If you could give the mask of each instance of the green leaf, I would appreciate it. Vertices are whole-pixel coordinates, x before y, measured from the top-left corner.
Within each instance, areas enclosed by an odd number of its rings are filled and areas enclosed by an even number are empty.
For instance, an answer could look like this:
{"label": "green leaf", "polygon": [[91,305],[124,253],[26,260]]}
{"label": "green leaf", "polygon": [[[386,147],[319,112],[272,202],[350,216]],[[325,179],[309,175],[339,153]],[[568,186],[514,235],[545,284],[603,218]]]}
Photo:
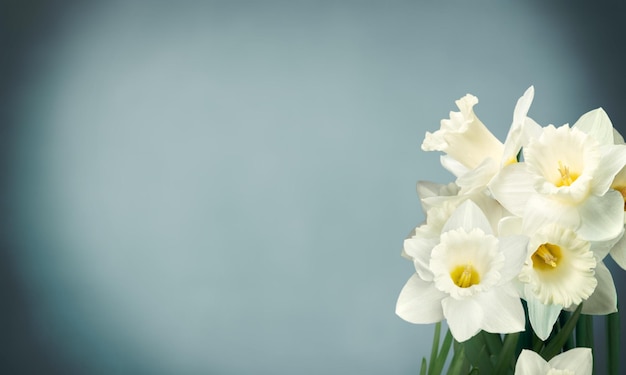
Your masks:
{"label": "green leaf", "polygon": [[490,360],[490,354],[483,336],[480,334],[477,335],[463,343],[464,350],[467,358],[472,366],[479,369],[482,373],[489,374],[493,374],[493,366]]}
{"label": "green leaf", "polygon": [[431,363],[431,368],[433,375],[440,375],[442,371],[448,355],[450,347],[452,343],[452,333],[448,330],[445,337],[439,354],[436,359],[434,363],[435,364]]}
{"label": "green leaf", "polygon": [[440,339],[441,326],[441,322],[437,322],[435,325],[435,329],[434,334],[431,350],[430,360],[429,363],[430,365],[428,371],[428,375],[433,375],[433,366],[438,354],[438,351]]}
{"label": "green leaf", "polygon": [[583,314],[581,314],[577,323],[576,328],[576,341],[577,347],[584,347],[593,348],[593,325],[592,316]]}
{"label": "green leaf", "polygon": [[426,359],[424,356],[422,359],[420,371],[420,375],[427,375],[427,364]]}
{"label": "green leaf", "polygon": [[485,342],[490,355],[495,356],[499,356],[503,346],[502,340],[499,334],[490,333],[482,331],[481,333],[484,337]]}
{"label": "green leaf", "polygon": [[514,333],[508,334],[505,337],[501,352],[500,352],[497,364],[496,363],[494,374],[504,374],[513,369],[513,365],[515,361],[515,352],[517,347],[517,343],[520,335],[519,333]]}
{"label": "green leaf", "polygon": [[619,375],[620,351],[620,320],[618,312],[607,315],[607,328],[608,336],[607,334],[608,362],[608,375]]}
{"label": "green leaf", "polygon": [[449,366],[447,374],[450,375],[458,375],[469,371],[469,363],[465,357],[464,347],[455,341],[454,344],[454,355]]}
{"label": "green leaf", "polygon": [[582,307],[581,303],[569,319],[563,326],[556,336],[551,339],[549,343],[539,354],[547,361],[559,353],[571,334],[575,327],[580,315]]}
{"label": "green leaf", "polygon": [[[559,316],[559,326],[562,327],[567,322],[571,315],[572,314],[565,310],[562,310]],[[575,345],[575,341],[573,335],[570,335],[564,346],[564,351],[566,351],[576,347]]]}

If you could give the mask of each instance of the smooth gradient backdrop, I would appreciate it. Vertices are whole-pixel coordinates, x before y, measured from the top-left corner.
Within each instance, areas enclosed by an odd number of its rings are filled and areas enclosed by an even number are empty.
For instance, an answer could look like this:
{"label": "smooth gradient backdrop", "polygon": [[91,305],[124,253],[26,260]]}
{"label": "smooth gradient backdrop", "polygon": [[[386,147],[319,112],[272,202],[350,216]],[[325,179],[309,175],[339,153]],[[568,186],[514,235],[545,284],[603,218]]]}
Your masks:
{"label": "smooth gradient backdrop", "polygon": [[[603,106],[617,127],[624,133],[624,6],[564,2],[546,6],[540,2],[430,1],[359,2],[355,1],[89,2],[3,1],[0,10],[0,102],[2,174],[2,248],[0,269],[1,365],[4,373],[95,374],[410,374],[418,372],[421,357],[429,353],[433,327],[407,324],[394,314],[397,295],[414,268],[399,255],[404,237],[424,219],[414,187],[418,179],[449,183],[453,178],[439,164],[439,154],[420,151],[425,131],[435,131],[459,98],[469,92],[481,99],[475,113],[503,141],[516,101],[531,84],[537,92],[529,114],[542,125],[571,123],[591,109]],[[625,277],[613,266],[619,288]]]}

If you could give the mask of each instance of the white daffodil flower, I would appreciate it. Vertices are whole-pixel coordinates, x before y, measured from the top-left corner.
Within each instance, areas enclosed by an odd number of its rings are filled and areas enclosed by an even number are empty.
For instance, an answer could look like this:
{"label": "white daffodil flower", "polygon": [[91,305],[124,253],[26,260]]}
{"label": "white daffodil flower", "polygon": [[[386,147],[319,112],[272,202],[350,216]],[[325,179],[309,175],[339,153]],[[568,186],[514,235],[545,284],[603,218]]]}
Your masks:
{"label": "white daffodil flower", "polygon": [[469,170],[476,168],[488,157],[499,161],[504,149],[503,144],[493,135],[474,113],[473,108],[478,102],[478,97],[468,94],[455,102],[460,112],[450,112],[450,118],[441,120],[440,129],[433,133],[427,132],[422,145],[422,151],[443,151],[463,166]]}
{"label": "white daffodil flower", "polygon": [[592,375],[593,365],[592,349],[580,347],[568,350],[554,357],[549,361],[545,361],[539,354],[534,351],[523,349],[518,358],[515,369],[515,375]]}
{"label": "white daffodil flower", "polygon": [[532,235],[529,242],[527,260],[519,275],[519,279],[523,284],[523,294],[528,304],[530,322],[535,332],[540,339],[545,341],[548,337],[557,318],[563,307],[575,306],[588,299],[594,291],[597,285],[594,270],[597,264],[589,242],[582,239],[572,230],[553,224],[541,228]]}
{"label": "white daffodil flower", "polygon": [[489,185],[491,193],[505,208],[514,214],[539,225],[555,222],[574,229],[584,238],[591,241],[605,241],[619,236],[623,229],[623,199],[621,194],[609,188],[615,176],[626,164],[626,145],[613,145],[613,129],[604,111],[597,110],[586,114],[571,128],[566,125],[556,128],[551,125],[541,129],[539,136],[531,139],[523,150],[524,162],[511,164],[503,168]]}
{"label": "white daffodil flower", "polygon": [[417,272],[408,281],[403,288],[397,301],[396,312],[401,318],[411,323],[426,324],[446,320],[453,336],[459,342],[465,341],[482,330],[495,333],[510,333],[524,330],[524,313],[519,296],[512,283],[522,267],[525,259],[527,243],[527,236],[516,236],[496,237],[493,233],[489,220],[476,204],[469,200],[460,205],[443,225],[439,235],[423,238],[419,234],[405,241],[406,252],[413,258]]}
{"label": "white daffodil flower", "polygon": [[[617,191],[622,195],[624,203],[624,222],[626,225],[626,166],[619,171],[612,182],[611,188]],[[626,269],[626,237],[622,237],[619,242],[617,242],[610,252],[611,256],[622,269]],[[613,135],[615,144],[620,145],[624,145],[624,138],[614,129]]]}
{"label": "white daffodil flower", "polygon": [[490,181],[499,171],[504,166],[517,162],[517,155],[522,147],[532,135],[536,133],[539,126],[531,119],[526,116],[534,96],[534,89],[531,85],[517,102],[514,110],[513,121],[503,145],[485,126],[473,112],[473,106],[479,102],[475,96],[468,94],[456,102],[461,112],[450,112],[450,118],[442,120],[440,129],[433,133],[427,132],[421,148],[425,151],[441,151],[447,154],[441,157],[441,164],[458,178],[456,182],[461,188],[461,194],[471,193],[484,189]]}
{"label": "white daffodil flower", "polygon": [[562,308],[572,311],[583,301],[582,313],[592,315],[605,315],[617,311],[617,295],[613,279],[603,260],[620,236],[609,241],[587,241],[572,230],[553,223],[538,227],[519,217],[505,217],[499,223],[498,231],[500,235],[525,234],[530,237],[526,261],[519,276],[520,284],[520,294],[528,302],[529,318],[533,329],[539,338],[546,341]]}

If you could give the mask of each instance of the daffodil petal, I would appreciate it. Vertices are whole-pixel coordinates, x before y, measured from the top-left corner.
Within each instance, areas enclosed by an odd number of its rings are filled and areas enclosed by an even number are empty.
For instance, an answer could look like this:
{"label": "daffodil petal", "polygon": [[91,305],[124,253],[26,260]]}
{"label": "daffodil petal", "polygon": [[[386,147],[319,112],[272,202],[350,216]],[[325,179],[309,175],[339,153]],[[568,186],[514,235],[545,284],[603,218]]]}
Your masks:
{"label": "daffodil petal", "polygon": [[533,177],[527,171],[525,163],[515,163],[505,167],[493,178],[489,184],[489,189],[495,198],[510,212],[518,216],[523,216],[525,211],[526,204],[530,196],[535,193],[533,182]]}
{"label": "daffodil petal", "polygon": [[613,126],[606,112],[602,108],[598,108],[582,115],[573,126],[573,128],[577,128],[582,131],[592,136],[601,144],[609,145],[614,143],[613,130]]}
{"label": "daffodil petal", "polygon": [[526,202],[527,208],[523,221],[523,233],[532,233],[541,228],[552,223],[557,223],[564,227],[575,228],[580,227],[580,214],[576,207],[548,197],[536,194],[530,197]]}
{"label": "daffodil petal", "polygon": [[524,349],[520,354],[517,360],[515,370],[515,375],[530,375],[547,374],[550,369],[550,365],[537,353],[531,350]]}
{"label": "daffodil petal", "polygon": [[602,152],[603,152],[599,167],[594,175],[592,182],[591,180],[592,188],[591,193],[597,195],[602,195],[607,192],[614,180],[617,174],[623,169],[626,164],[626,145],[611,145],[603,147]]}
{"label": "daffodil petal", "polygon": [[482,210],[471,200],[466,200],[454,211],[442,229],[442,233],[452,230],[462,228],[467,232],[469,232],[477,228],[482,230],[486,234],[492,234],[492,227]]}
{"label": "daffodil petal", "polygon": [[521,235],[516,235],[514,236],[509,236],[499,237],[499,245],[500,251],[505,255],[505,260],[502,268],[500,272],[502,276],[502,281],[509,281],[516,277],[520,272],[527,257],[527,247],[529,239],[527,236]]}
{"label": "daffodil petal", "polygon": [[614,249],[619,242],[624,238],[624,229],[614,238],[608,240],[602,241],[590,241],[591,247],[592,252],[593,250],[594,255],[598,261],[602,261],[609,253],[613,249]]}
{"label": "daffodil petal", "polygon": [[442,292],[435,288],[433,282],[425,282],[415,273],[407,282],[401,291],[396,306],[396,314],[406,321],[417,324],[426,324],[438,322],[443,320],[443,313],[441,301],[445,296]]}
{"label": "daffodil petal", "polygon": [[487,332],[496,333],[510,333],[523,331],[525,327],[525,314],[519,297],[510,295],[502,290],[495,289],[476,296],[476,301],[481,305],[484,315],[484,319],[481,328]]}
{"label": "daffodil petal", "polygon": [[462,176],[470,170],[468,168],[455,159],[447,155],[442,155],[440,158],[440,162],[443,167],[457,177]]}
{"label": "daffodil petal", "polygon": [[529,320],[534,331],[539,338],[544,342],[549,336],[563,306],[551,304],[550,305],[542,304],[538,299],[533,296],[531,292],[526,292],[527,299]]}
{"label": "daffodil petal", "polygon": [[508,216],[501,219],[498,223],[498,234],[502,237],[507,236],[518,235],[522,233],[522,218],[515,216]]}
{"label": "daffodil petal", "polygon": [[592,375],[593,366],[592,349],[580,347],[578,348],[571,349],[556,356],[549,361],[548,364],[555,369],[572,371],[576,375]]}
{"label": "daffodil petal", "polygon": [[474,169],[456,179],[456,182],[461,189],[461,194],[469,194],[478,190],[482,190],[499,171],[499,167],[497,162],[491,158],[487,158],[479,165]]}
{"label": "daffodil petal", "polygon": [[623,137],[614,127],[613,132],[613,136],[615,145],[616,144],[624,144],[625,142]]}
{"label": "daffodil petal", "polygon": [[596,265],[595,272],[595,276],[598,282],[598,283],[594,291],[589,298],[585,301],[583,303],[582,313],[592,315],[606,315],[617,311],[617,294],[613,278],[607,267],[601,261]]}
{"label": "daffodil petal", "polygon": [[623,219],[624,215],[623,206],[623,198],[621,194],[615,190],[611,190],[602,197],[591,195],[578,207],[580,217],[584,219],[577,231],[580,236],[591,241],[599,241],[612,239],[619,235],[623,229]]}
{"label": "daffodil petal", "polygon": [[526,91],[523,96],[519,98],[514,109],[513,120],[505,141],[502,162],[505,164],[510,162],[510,160],[515,159],[527,137],[525,137],[525,123],[527,118],[527,114],[532,103],[534,95],[534,87],[530,86]]}
{"label": "daffodil petal", "polygon": [[443,308],[443,312],[445,316],[450,330],[454,338],[459,342],[464,342],[478,333],[481,328],[481,323],[484,319],[484,315],[482,307],[479,303],[472,299],[457,300],[451,297],[443,298],[442,304]]}
{"label": "daffodil petal", "polygon": [[626,269],[626,235],[624,235],[613,247],[610,251],[610,255],[615,261],[622,269]]}
{"label": "daffodil petal", "polygon": [[[430,260],[430,255],[432,248],[438,244],[439,238],[429,238],[418,236],[404,240],[404,251],[416,265],[418,272],[422,269],[427,271],[429,268],[428,264]],[[425,280],[432,280],[432,275],[430,278],[422,276]]]}

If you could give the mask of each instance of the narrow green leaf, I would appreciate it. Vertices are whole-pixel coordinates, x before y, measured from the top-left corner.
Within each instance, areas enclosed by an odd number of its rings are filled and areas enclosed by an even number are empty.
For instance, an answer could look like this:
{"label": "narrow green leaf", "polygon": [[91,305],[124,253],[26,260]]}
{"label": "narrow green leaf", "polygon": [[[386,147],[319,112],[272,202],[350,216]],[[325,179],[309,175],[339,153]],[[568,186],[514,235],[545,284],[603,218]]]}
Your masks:
{"label": "narrow green leaf", "polygon": [[518,333],[512,333],[505,336],[504,342],[495,369],[494,374],[504,374],[508,373],[508,370],[512,370],[515,359],[515,352],[520,334]]}
{"label": "narrow green leaf", "polygon": [[431,350],[429,365],[430,364],[428,371],[428,375],[433,375],[433,366],[438,354],[438,347],[439,349],[441,327],[442,323],[438,321],[435,325],[435,329],[434,334]]}
{"label": "narrow green leaf", "polygon": [[503,345],[502,340],[499,334],[490,333],[482,331],[481,334],[483,334],[486,345],[490,355],[498,357],[500,353]]}
{"label": "narrow green leaf", "polygon": [[481,372],[485,374],[489,374],[493,373],[493,366],[490,360],[490,355],[483,337],[481,334],[477,334],[477,335],[463,343],[464,348],[466,357],[474,368],[478,368]]}
{"label": "narrow green leaf", "polygon": [[422,359],[420,371],[420,375],[427,375],[427,364],[426,359],[424,356]]}
{"label": "narrow green leaf", "polygon": [[472,375],[479,374],[479,369],[477,368],[473,368],[468,375]]}
{"label": "narrow green leaf", "polygon": [[607,315],[607,333],[608,363],[608,375],[619,375],[620,351],[620,320],[618,312]]}
{"label": "narrow green leaf", "polygon": [[553,338],[550,341],[539,354],[546,360],[549,361],[553,357],[560,352],[562,348],[576,326],[582,307],[581,303],[569,319],[563,326],[558,334]]}
{"label": "narrow green leaf", "polygon": [[[563,327],[567,321],[568,321],[571,316],[571,313],[567,311],[563,310],[562,310],[559,316],[559,323],[560,327]],[[569,349],[575,348],[575,344],[574,335],[569,335],[567,340],[564,345],[564,351],[571,350]]]}
{"label": "narrow green leaf", "polygon": [[538,353],[541,351],[544,346],[545,342],[540,339],[533,331],[532,334],[532,350]]}
{"label": "narrow green leaf", "polygon": [[583,314],[581,314],[577,323],[576,328],[576,341],[578,347],[584,347],[593,348],[593,325],[592,316]]}
{"label": "narrow green leaf", "polygon": [[453,337],[449,329],[446,334],[439,354],[435,362],[431,363],[433,375],[440,375],[442,371],[450,349],[452,342]]}
{"label": "narrow green leaf", "polygon": [[470,367],[469,363],[465,357],[464,348],[461,344],[460,346],[455,340],[454,345],[454,355],[451,361],[450,365],[448,369],[447,375],[457,375],[468,372]]}

